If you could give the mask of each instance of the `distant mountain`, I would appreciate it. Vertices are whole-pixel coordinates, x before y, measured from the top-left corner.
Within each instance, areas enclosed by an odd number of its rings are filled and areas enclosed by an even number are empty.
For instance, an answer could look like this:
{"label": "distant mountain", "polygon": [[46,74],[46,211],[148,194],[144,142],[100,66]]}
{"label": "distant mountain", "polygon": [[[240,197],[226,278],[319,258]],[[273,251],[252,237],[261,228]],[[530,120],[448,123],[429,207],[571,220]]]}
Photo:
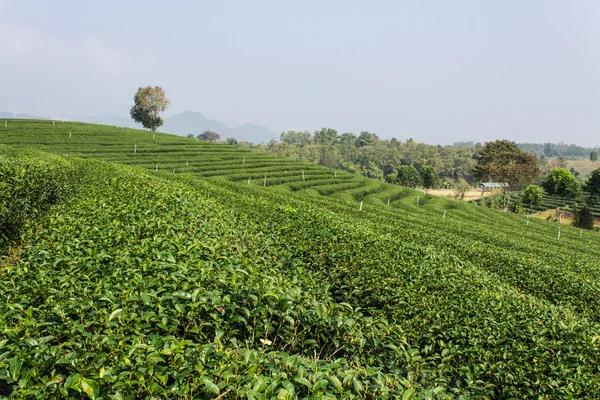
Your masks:
{"label": "distant mountain", "polygon": [[277,135],[267,128],[259,125],[248,123],[238,127],[230,128],[222,122],[206,118],[203,114],[191,111],[185,111],[165,119],[164,125],[160,129],[161,131],[181,135],[186,135],[190,133],[195,135],[201,133],[206,130],[211,130],[220,134],[222,140],[232,137],[240,141],[246,141],[254,143],[268,142],[273,139],[277,139]]}
{"label": "distant mountain", "polygon": [[[245,124],[241,126],[231,128],[222,122],[206,118],[203,114],[191,111],[185,111],[165,119],[165,123],[158,130],[162,132],[171,133],[184,136],[190,133],[196,135],[206,130],[211,130],[220,134],[222,140],[229,138],[236,138],[239,142],[244,141],[255,143],[267,142],[273,139],[278,140],[278,136],[266,127],[250,123]],[[141,128],[141,124],[136,124],[131,118],[127,117],[112,115],[88,116],[76,115],[78,116],[52,117],[38,117],[25,114],[18,114],[14,115],[9,112],[0,112],[0,118],[43,119],[51,119],[95,123],[106,125],[123,126],[134,128]]]}
{"label": "distant mountain", "polygon": [[2,118],[6,118],[8,119],[12,118],[17,119],[50,119],[46,117],[41,117],[20,113],[19,113],[15,115],[12,114],[14,113],[1,111],[0,114],[0,119]]}

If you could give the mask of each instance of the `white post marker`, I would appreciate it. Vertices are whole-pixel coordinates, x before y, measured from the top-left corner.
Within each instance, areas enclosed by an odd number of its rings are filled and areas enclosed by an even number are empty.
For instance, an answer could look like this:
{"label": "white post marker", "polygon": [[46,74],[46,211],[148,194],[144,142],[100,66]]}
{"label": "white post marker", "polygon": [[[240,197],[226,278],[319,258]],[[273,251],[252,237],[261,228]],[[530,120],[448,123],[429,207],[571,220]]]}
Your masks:
{"label": "white post marker", "polygon": [[186,161],[186,168],[188,168],[189,162],[190,161]]}
{"label": "white post marker", "polygon": [[335,175],[336,180],[337,178],[337,171],[334,171]]}
{"label": "white post marker", "polygon": [[560,239],[561,235],[561,231],[559,228],[558,233],[558,239]]}
{"label": "white post marker", "polygon": [[264,180],[264,185],[266,188],[266,183],[267,175],[265,175]]}
{"label": "white post marker", "polygon": [[446,215],[446,210],[444,210],[443,218],[445,219]]}
{"label": "white post marker", "polygon": [[175,174],[175,168],[173,171],[173,174]]}
{"label": "white post marker", "polygon": [[53,121],[53,126],[55,126],[55,121],[53,119],[52,123]]}
{"label": "white post marker", "polygon": [[530,221],[529,220],[528,218],[526,221],[526,226],[528,226]]}
{"label": "white post marker", "polygon": [[582,238],[582,229],[580,229],[580,233],[579,237]]}
{"label": "white post marker", "polygon": [[302,170],[302,176],[303,182],[305,179],[305,177],[304,170]]}
{"label": "white post marker", "polygon": [[248,179],[248,185],[250,185],[250,176]]}
{"label": "white post marker", "polygon": [[416,203],[418,207],[419,204],[419,197],[417,195]]}
{"label": "white post marker", "polygon": [[359,211],[362,211],[363,206],[363,202],[361,199]]}
{"label": "white post marker", "polygon": [[387,203],[388,207],[390,204],[390,198],[388,198]]}
{"label": "white post marker", "polygon": [[158,164],[156,164],[155,170],[158,171]]}
{"label": "white post marker", "polygon": [[137,144],[135,144],[134,147],[134,155],[136,153],[137,149]]}
{"label": "white post marker", "polygon": [[73,133],[69,132],[69,138],[72,138],[72,134]]}

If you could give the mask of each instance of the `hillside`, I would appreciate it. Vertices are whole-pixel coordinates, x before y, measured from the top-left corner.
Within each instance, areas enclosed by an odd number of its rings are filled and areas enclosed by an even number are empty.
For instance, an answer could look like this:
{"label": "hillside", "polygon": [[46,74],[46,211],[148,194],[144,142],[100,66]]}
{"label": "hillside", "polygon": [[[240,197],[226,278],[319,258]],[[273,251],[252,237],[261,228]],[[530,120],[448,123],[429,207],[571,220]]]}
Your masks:
{"label": "hillside", "polygon": [[[600,234],[561,226],[560,236],[555,225],[442,198],[296,160],[171,135],[87,124],[15,120],[0,129],[0,225],[7,233],[0,246],[0,350],[0,396],[120,398],[395,398],[595,398],[600,388]],[[9,223],[18,210],[19,223]]]}
{"label": "hillside", "polygon": [[[251,123],[247,123],[239,126],[231,127],[220,121],[214,120],[206,117],[201,113],[190,111],[184,111],[165,118],[162,130],[164,132],[185,136],[191,133],[195,135],[199,134],[207,130],[211,130],[219,133],[222,139],[231,138],[235,138],[239,142],[245,141],[253,143],[269,142],[270,140],[277,139],[279,136],[267,128],[263,126]],[[117,127],[126,127],[135,129],[141,126],[134,122],[129,116],[109,115],[71,115],[64,117],[36,117],[25,114],[19,114],[13,115],[13,113],[0,111],[0,118],[9,120],[18,119],[51,119],[107,125],[111,125]]]}

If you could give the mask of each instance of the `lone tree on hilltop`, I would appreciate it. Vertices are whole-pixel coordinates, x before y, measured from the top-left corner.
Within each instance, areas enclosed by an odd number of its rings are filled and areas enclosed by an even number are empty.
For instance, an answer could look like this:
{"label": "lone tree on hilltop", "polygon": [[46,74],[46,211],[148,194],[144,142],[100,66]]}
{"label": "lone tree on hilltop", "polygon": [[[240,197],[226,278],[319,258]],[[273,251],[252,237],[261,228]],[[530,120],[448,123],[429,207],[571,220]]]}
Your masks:
{"label": "lone tree on hilltop", "polygon": [[220,135],[219,134],[215,132],[210,130],[207,130],[197,135],[197,138],[201,140],[211,142],[215,142],[219,140],[220,139]]}
{"label": "lone tree on hilltop", "polygon": [[149,86],[142,88],[141,86],[134,97],[134,104],[130,111],[131,116],[134,121],[142,124],[143,127],[149,129],[154,132],[159,127],[163,124],[163,120],[159,114],[165,111],[170,102],[166,97],[164,90],[158,86]]}
{"label": "lone tree on hilltop", "polygon": [[501,189],[503,193],[503,202],[506,209],[507,201],[510,191],[533,181],[539,174],[539,167],[537,162],[537,158],[534,154],[523,152],[515,142],[504,140],[498,140],[493,142],[487,142],[479,152],[479,157],[474,168],[474,176],[476,180],[482,181],[489,180],[496,183],[501,183]]}
{"label": "lone tree on hilltop", "polygon": [[591,153],[590,151],[590,155],[589,157],[592,162],[593,162],[597,161],[598,157],[598,152],[596,151],[592,151]]}

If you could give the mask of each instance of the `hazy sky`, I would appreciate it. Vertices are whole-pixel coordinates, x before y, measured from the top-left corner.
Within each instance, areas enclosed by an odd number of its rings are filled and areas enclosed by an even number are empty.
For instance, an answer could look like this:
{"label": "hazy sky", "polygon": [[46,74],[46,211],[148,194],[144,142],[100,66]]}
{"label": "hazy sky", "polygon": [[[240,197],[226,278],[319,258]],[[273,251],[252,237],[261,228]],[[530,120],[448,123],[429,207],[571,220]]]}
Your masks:
{"label": "hazy sky", "polygon": [[278,133],[288,129],[314,130],[323,126],[336,128],[340,133],[367,130],[385,138],[394,137],[432,143],[448,143],[465,140],[483,141],[502,138],[524,142],[562,141],[588,145],[600,145],[600,0],[406,1],[164,1],[0,0],[0,110],[50,116],[113,114],[127,116],[135,90],[141,85],[162,85],[172,103],[167,115],[190,109],[229,123],[251,122],[267,126]]}

